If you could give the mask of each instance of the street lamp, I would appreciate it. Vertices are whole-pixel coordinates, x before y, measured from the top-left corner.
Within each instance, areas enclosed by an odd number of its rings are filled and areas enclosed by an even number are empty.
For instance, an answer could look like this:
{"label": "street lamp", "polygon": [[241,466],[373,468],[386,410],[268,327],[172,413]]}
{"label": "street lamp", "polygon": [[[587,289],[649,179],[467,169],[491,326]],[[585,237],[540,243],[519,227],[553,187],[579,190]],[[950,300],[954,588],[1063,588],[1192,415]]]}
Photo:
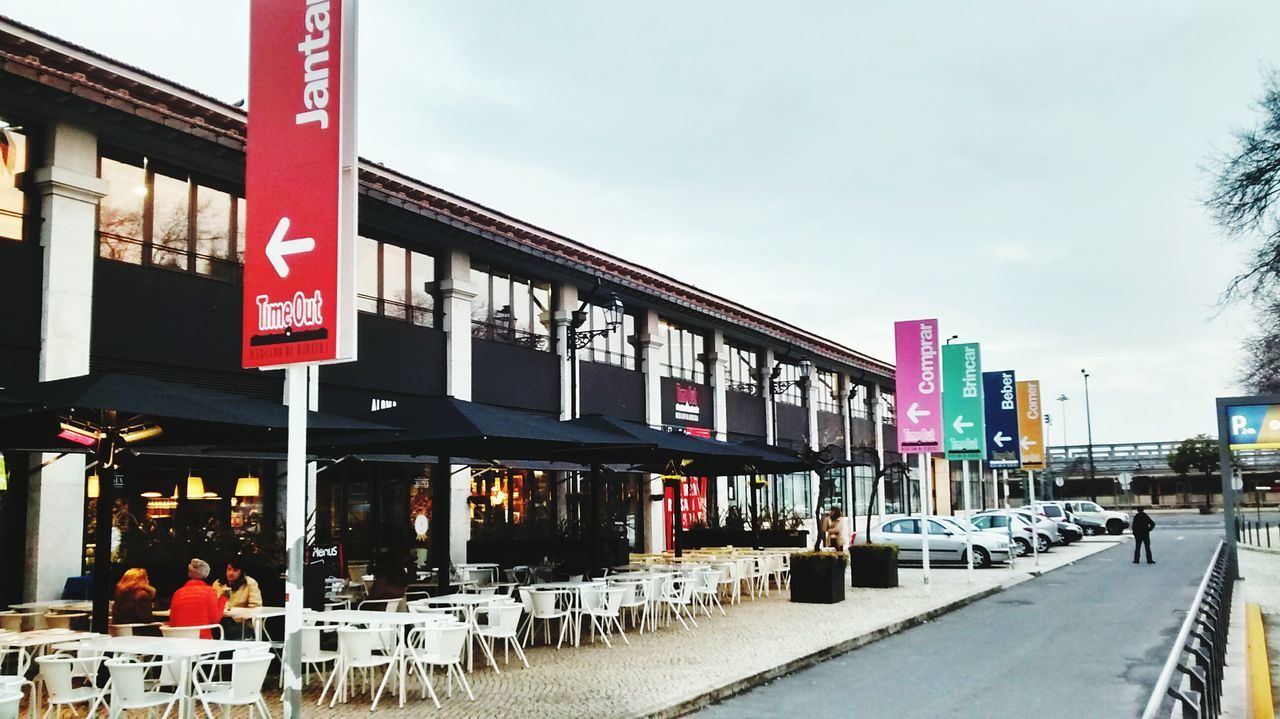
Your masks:
{"label": "street lamp", "polygon": [[574,417],[578,416],[578,370],[576,356],[578,351],[587,347],[595,338],[607,336],[622,327],[625,309],[622,302],[616,293],[610,293],[610,302],[604,309],[605,327],[587,330],[579,329],[587,322],[589,299],[583,300],[579,307],[573,311],[566,329],[566,337],[572,384],[571,389],[571,403]]}
{"label": "street lamp", "polygon": [[959,334],[954,334],[948,338],[945,342],[945,344],[949,344],[954,340],[959,338]]}
{"label": "street lamp", "polygon": [[1091,425],[1091,415],[1089,391],[1088,384],[1089,374],[1085,369],[1081,369],[1081,373],[1083,377],[1086,405],[1087,437],[1088,444],[1087,449],[1088,474],[1090,482],[1090,490],[1091,500],[1096,503],[1096,488],[1094,487],[1095,471],[1093,453],[1093,443]]}
{"label": "street lamp", "polygon": [[1066,424],[1065,402],[1069,400],[1069,397],[1063,393],[1057,399],[1060,403],[1061,411],[1059,415],[1062,426],[1063,447],[1066,447],[1068,443]]}
{"label": "street lamp", "polygon": [[784,393],[793,386],[799,386],[802,391],[807,389],[812,363],[809,359],[805,358],[798,362],[799,378],[788,380],[782,380],[778,379],[781,374],[783,365],[781,361],[777,362],[770,375],[770,386],[771,394],[775,396]]}

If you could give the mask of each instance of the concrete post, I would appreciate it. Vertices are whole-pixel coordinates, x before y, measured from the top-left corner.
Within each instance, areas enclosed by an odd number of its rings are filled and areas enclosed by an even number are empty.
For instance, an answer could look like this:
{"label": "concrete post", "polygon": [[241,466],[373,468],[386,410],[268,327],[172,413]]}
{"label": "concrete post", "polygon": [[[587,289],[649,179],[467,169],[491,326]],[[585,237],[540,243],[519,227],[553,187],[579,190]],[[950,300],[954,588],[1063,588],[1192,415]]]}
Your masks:
{"label": "concrete post", "polygon": [[[643,316],[638,318],[640,339],[640,347],[645,386],[645,421],[650,427],[662,426],[661,401],[661,351],[663,347],[660,332],[660,319],[656,312],[647,309]],[[664,551],[667,547],[663,502],[641,498],[647,503],[644,511],[646,551],[652,553]],[[652,475],[649,484],[650,495],[662,496],[664,491],[660,475]]]}
{"label": "concrete post", "polygon": [[[64,122],[49,123],[45,151],[48,165],[30,171],[29,184],[40,197],[41,212],[40,241],[44,253],[41,299],[41,342],[37,377],[42,382],[89,373],[94,263],[96,258],[96,211],[98,200],[107,193],[108,184],[97,176],[96,134]],[[85,506],[86,461],[83,455],[40,454],[32,457],[32,469],[44,466],[32,475],[28,487],[24,600],[37,601],[59,598],[66,577],[80,575],[82,543],[80,532],[66,532],[66,508]],[[103,472],[102,483],[112,481]]]}
{"label": "concrete post", "polygon": [[[443,326],[446,337],[446,395],[469,401],[472,396],[472,301],[477,293],[470,280],[470,258],[465,252],[452,249],[445,258],[440,290],[443,313]],[[467,500],[470,495],[471,472],[465,465],[452,465],[449,481],[449,506],[450,560],[456,564],[466,562],[466,546],[470,533],[470,514]],[[440,479],[432,475],[432,482]]]}
{"label": "concrete post", "polygon": [[568,328],[572,318],[572,313],[579,304],[578,291],[575,286],[565,284],[557,287],[555,307],[553,314],[553,325],[556,345],[555,350],[560,360],[560,419],[565,420],[580,416],[580,392],[575,385],[580,385],[580,381],[575,383],[574,378],[579,369],[568,345]]}
{"label": "concrete post", "polygon": [[[727,441],[727,378],[728,356],[723,331],[715,330],[711,337],[711,351],[707,353],[708,381],[712,389],[713,412],[712,421],[712,429],[714,438],[721,441]],[[710,482],[715,482],[716,512],[722,512],[727,508],[720,506],[728,495],[729,477],[721,476],[709,478]],[[708,516],[708,525],[712,522]]]}

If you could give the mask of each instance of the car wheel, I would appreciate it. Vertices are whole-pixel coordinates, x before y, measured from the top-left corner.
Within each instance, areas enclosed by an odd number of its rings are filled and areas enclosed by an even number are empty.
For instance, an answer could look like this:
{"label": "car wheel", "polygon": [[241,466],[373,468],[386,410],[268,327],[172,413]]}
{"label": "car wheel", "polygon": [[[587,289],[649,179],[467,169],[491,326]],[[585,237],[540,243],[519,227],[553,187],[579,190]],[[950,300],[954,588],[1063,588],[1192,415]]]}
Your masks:
{"label": "car wheel", "polygon": [[1102,531],[1100,527],[1090,525],[1084,528],[1085,534],[1088,536],[1096,536],[1101,535]]}
{"label": "car wheel", "polygon": [[1016,556],[1024,556],[1030,554],[1032,550],[1030,542],[1024,538],[1015,538],[1014,541],[1016,545]]}
{"label": "car wheel", "polygon": [[973,549],[973,567],[985,568],[991,566],[991,559],[990,554],[984,547],[975,546]]}
{"label": "car wheel", "polygon": [[1106,527],[1108,534],[1114,536],[1122,534],[1124,530],[1124,526],[1123,522],[1117,519],[1112,519],[1107,522]]}
{"label": "car wheel", "polygon": [[1046,535],[1039,535],[1037,541],[1037,553],[1048,553],[1052,545],[1049,539]]}

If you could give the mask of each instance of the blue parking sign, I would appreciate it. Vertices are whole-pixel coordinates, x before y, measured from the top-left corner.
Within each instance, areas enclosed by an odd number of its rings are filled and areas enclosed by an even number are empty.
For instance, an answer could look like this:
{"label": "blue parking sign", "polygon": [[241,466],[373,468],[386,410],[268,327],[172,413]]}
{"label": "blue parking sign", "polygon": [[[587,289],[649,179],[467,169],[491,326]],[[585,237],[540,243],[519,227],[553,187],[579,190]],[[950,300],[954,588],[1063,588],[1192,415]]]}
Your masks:
{"label": "blue parking sign", "polygon": [[992,469],[1016,469],[1020,467],[1021,461],[1019,446],[1019,437],[1015,371],[992,371],[983,373],[985,434],[989,465]]}

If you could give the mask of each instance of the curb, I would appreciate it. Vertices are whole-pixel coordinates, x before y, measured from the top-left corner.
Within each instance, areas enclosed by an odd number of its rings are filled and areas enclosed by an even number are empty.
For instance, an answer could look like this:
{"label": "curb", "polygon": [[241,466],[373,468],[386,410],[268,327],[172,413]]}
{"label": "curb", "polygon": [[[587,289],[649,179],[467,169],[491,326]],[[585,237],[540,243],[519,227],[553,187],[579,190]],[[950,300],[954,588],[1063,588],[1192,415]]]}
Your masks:
{"label": "curb", "polygon": [[762,671],[709,690],[699,692],[674,704],[630,714],[633,719],[665,719],[679,717],[701,708],[764,684],[774,679],[787,675],[925,623],[933,619],[1003,591],[1010,586],[1018,586],[1020,582],[1010,585],[1000,584],[906,619],[898,621]]}
{"label": "curb", "polygon": [[[1060,568],[1074,565],[1081,560],[1099,553],[1105,549],[1052,568],[1026,573],[1031,576],[1025,580],[999,584],[911,617],[888,624],[861,635],[843,641],[770,668],[710,689],[697,692],[675,703],[647,709],[627,715],[628,719],[673,719],[765,684],[770,681],[812,666],[831,658],[857,649],[923,624],[944,615]],[[1114,541],[1108,549],[1123,543]]]}

